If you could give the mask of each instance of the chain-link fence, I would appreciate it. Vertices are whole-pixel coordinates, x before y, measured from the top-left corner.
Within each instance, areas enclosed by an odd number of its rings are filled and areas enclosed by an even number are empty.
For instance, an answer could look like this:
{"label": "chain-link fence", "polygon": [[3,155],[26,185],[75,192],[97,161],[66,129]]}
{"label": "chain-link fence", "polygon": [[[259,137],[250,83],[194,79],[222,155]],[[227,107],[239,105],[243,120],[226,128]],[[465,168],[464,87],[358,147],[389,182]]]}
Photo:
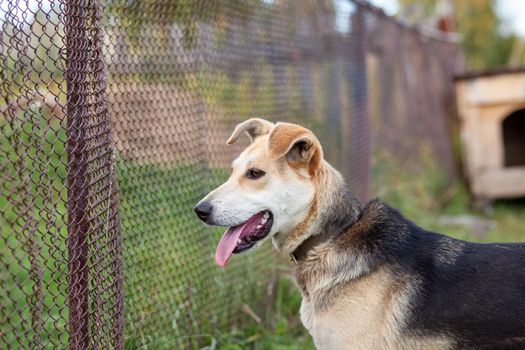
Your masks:
{"label": "chain-link fence", "polygon": [[373,196],[373,167],[387,158],[404,165],[416,167],[426,157],[436,158],[450,179],[454,172],[449,129],[453,119],[452,80],[458,49],[456,44],[409,29],[362,1],[194,0],[101,0],[39,1],[31,2],[0,1],[0,231],[1,262],[0,267],[0,349],[53,348],[96,349],[126,348],[161,349],[192,348],[206,343],[243,318],[242,304],[259,311],[267,299],[267,288],[277,258],[268,247],[233,261],[224,271],[214,265],[213,254],[219,232],[213,234],[196,220],[191,208],[206,192],[227,178],[230,160],[246,145],[225,146],[225,141],[237,122],[252,117],[297,122],[311,128],[321,138],[328,160],[343,172],[351,189],[363,200]]}

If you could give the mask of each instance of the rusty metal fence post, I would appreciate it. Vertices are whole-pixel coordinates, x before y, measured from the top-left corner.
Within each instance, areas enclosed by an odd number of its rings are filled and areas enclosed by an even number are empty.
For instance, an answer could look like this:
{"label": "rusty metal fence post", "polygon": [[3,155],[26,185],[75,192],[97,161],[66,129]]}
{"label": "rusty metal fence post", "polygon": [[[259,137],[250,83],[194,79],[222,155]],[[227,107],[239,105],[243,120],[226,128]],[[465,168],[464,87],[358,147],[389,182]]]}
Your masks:
{"label": "rusty metal fence post", "polygon": [[65,18],[66,44],[66,52],[67,114],[67,151],[68,155],[67,174],[68,198],[68,236],[67,243],[69,259],[68,263],[69,335],[69,345],[71,349],[87,349],[89,344],[88,331],[88,240],[89,226],[87,220],[87,202],[88,191],[86,178],[88,170],[85,157],[86,143],[86,125],[85,121],[89,114],[87,76],[89,69],[89,48],[91,44],[88,38],[86,0],[67,1]]}
{"label": "rusty metal fence post", "polygon": [[111,349],[123,348],[123,281],[121,236],[118,215],[118,207],[113,147],[107,103],[102,44],[101,5],[98,0],[72,0],[66,2],[65,12],[67,104],[66,108],[67,124],[66,132],[68,161],[67,165],[68,255],[68,270],[69,344],[71,349],[107,348],[111,343]]}

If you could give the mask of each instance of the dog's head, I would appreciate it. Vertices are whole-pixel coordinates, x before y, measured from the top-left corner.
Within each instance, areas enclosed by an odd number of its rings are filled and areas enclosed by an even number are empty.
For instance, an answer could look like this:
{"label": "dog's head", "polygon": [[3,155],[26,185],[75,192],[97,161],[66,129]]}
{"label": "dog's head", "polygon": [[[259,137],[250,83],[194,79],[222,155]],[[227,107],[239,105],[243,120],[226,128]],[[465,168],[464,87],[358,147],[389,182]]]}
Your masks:
{"label": "dog's head", "polygon": [[216,263],[224,267],[232,254],[244,252],[259,246],[272,237],[275,246],[280,249],[309,214],[315,201],[315,179],[323,161],[323,155],[320,143],[311,131],[298,125],[286,123],[274,124],[262,119],[253,118],[238,125],[226,143],[233,144],[244,132],[251,138],[251,144],[232,162],[232,174],[225,183],[211,192],[195,206],[195,211],[201,220],[209,225],[229,227],[219,242],[216,253]]}

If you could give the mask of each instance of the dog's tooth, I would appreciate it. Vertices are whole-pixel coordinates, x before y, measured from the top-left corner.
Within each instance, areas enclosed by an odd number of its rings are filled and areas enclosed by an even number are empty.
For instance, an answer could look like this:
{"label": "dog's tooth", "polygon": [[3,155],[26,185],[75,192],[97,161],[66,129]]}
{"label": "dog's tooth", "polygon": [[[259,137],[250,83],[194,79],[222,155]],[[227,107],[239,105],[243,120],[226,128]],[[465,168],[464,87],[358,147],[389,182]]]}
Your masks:
{"label": "dog's tooth", "polygon": [[238,239],[237,242],[237,244],[240,244],[241,243],[241,239]]}
{"label": "dog's tooth", "polygon": [[269,217],[269,213],[267,212],[265,212],[263,216],[265,220],[266,218],[266,221]]}
{"label": "dog's tooth", "polygon": [[265,224],[267,220],[268,219],[262,219],[260,223],[260,225]]}
{"label": "dog's tooth", "polygon": [[258,229],[260,229],[262,226],[262,224],[259,224],[255,227]]}

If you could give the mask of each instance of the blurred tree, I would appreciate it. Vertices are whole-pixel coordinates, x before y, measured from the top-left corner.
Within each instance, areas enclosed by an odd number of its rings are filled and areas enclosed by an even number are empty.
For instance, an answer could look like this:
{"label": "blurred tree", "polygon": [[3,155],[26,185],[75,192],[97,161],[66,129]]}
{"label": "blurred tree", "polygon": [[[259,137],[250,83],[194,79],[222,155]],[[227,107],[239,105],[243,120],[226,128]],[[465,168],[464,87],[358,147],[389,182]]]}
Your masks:
{"label": "blurred tree", "polygon": [[[502,22],[495,10],[496,0],[477,0],[473,1],[453,0],[457,21],[458,30],[462,37],[462,41],[461,45],[466,57],[467,65],[469,69],[478,69],[487,68],[505,65],[510,61],[513,49],[517,44],[519,48],[521,39],[514,34],[502,32]],[[399,0],[403,13],[410,17],[409,20],[422,19],[432,19],[435,13],[435,7],[438,0]],[[515,58],[512,63],[524,63],[523,61],[517,62]],[[521,56],[518,60],[523,59]]]}

